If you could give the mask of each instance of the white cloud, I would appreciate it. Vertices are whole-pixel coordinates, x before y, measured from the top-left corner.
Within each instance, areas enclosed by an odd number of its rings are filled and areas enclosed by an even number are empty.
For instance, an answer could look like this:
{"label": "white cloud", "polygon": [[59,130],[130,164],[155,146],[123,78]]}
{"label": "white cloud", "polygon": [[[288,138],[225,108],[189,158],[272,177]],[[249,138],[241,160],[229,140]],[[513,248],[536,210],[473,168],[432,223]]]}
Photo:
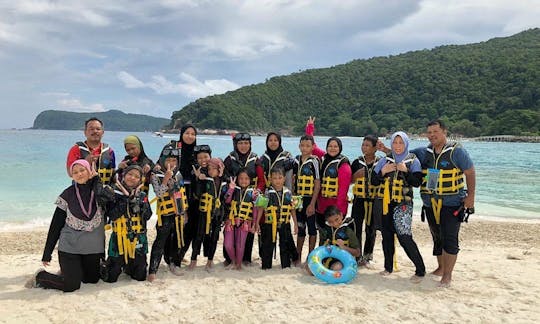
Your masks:
{"label": "white cloud", "polygon": [[85,104],[78,99],[68,98],[67,99],[63,99],[57,100],[57,103],[60,108],[67,109],[71,111],[88,112],[103,112],[106,110],[105,109],[103,105],[98,103],[90,104]]}
{"label": "white cloud", "polygon": [[187,73],[181,73],[179,78],[185,82],[175,83],[170,81],[162,75],[156,75],[151,77],[151,81],[147,82],[143,82],[127,72],[122,71],[117,74],[119,80],[122,81],[126,88],[147,88],[152,89],[155,93],[160,95],[169,94],[180,94],[189,98],[198,98],[210,95],[220,94],[237,89],[241,86],[235,83],[225,79],[219,79],[200,81],[193,76]]}

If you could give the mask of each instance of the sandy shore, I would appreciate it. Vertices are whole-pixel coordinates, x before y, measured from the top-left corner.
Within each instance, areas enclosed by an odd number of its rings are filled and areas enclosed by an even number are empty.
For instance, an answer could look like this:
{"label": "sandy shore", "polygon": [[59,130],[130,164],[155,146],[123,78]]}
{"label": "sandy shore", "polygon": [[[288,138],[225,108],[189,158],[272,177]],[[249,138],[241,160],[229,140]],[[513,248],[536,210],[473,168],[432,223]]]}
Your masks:
{"label": "sandy shore", "polygon": [[[262,322],[285,323],[311,322],[320,323],[334,323],[338,321],[399,322],[481,322],[485,323],[502,322],[514,323],[537,322],[540,315],[540,224],[482,221],[475,219],[461,228],[461,251],[454,274],[454,281],[451,288],[443,289],[437,287],[436,277],[429,275],[419,284],[413,284],[408,279],[415,270],[401,248],[398,254],[400,271],[383,278],[378,273],[382,268],[383,259],[378,232],[375,255],[375,270],[361,269],[353,282],[346,285],[326,285],[307,275],[299,268],[281,270],[277,259],[273,270],[261,271],[259,260],[255,260],[255,265],[240,272],[227,270],[219,263],[211,274],[203,270],[204,260],[200,256],[198,269],[175,277],[162,264],[156,283],[135,282],[122,275],[116,284],[99,283],[95,285],[83,285],[79,292],[69,293],[39,289],[24,289],[23,284],[38,267],[46,235],[45,229],[26,232],[0,232],[0,263],[0,322],[102,322],[127,323],[149,321],[198,323],[203,322],[235,323]],[[430,255],[432,247],[427,224],[416,222],[414,233],[428,270],[434,270],[436,259]],[[59,270],[55,253],[50,271]],[[217,261],[222,262],[221,248],[218,249]]]}

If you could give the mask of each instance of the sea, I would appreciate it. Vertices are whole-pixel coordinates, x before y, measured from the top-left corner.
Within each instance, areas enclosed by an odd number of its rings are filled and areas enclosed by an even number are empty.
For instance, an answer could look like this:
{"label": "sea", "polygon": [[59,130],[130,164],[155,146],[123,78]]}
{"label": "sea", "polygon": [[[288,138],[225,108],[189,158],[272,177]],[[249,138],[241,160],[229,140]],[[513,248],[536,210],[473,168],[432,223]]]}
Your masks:
{"label": "sea", "polygon": [[[39,130],[0,130],[0,231],[30,229],[35,227],[48,226],[55,208],[54,202],[57,196],[72,183],[66,172],[66,160],[67,152],[74,143],[85,138],[83,131]],[[476,142],[467,140],[460,142],[469,153],[475,165],[477,175],[475,213],[471,218],[495,218],[501,220],[515,220],[540,221],[540,143]],[[172,139],[178,139],[178,135],[165,134],[161,137],[151,132],[122,132],[106,131],[103,140],[115,150],[117,164],[124,156],[123,139],[128,135],[137,135],[141,140],[148,156],[156,161],[162,147]],[[210,144],[214,157],[224,158],[233,149],[231,136],[197,135],[197,144]],[[358,137],[341,137],[343,144],[343,152],[351,161],[359,156],[362,138]],[[294,155],[299,154],[298,137],[283,137],[282,146]],[[253,151],[261,155],[265,149],[265,136],[253,136],[252,141]],[[419,215],[421,204],[418,189],[415,189],[415,215]],[[428,144],[427,140],[411,140],[410,149]],[[315,136],[318,146],[324,147],[328,137]],[[390,141],[384,140],[388,147]]]}

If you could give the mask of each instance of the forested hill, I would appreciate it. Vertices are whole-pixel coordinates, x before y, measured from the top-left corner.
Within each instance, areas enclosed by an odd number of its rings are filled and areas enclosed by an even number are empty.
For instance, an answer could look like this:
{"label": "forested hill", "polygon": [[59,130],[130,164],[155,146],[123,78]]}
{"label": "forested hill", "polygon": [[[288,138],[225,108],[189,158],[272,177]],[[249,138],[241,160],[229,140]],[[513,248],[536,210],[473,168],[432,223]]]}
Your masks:
{"label": "forested hill", "polygon": [[310,115],[317,116],[317,133],[331,135],[363,135],[367,133],[382,135],[395,130],[405,130],[412,133],[424,132],[426,122],[434,118],[441,117],[446,120],[453,133],[468,136],[500,134],[540,135],[540,29],[536,28],[505,38],[497,38],[477,44],[441,46],[433,49],[409,52],[400,55],[359,60],[329,68],[308,70],[286,76],[273,77],[262,84],[248,86],[223,94],[200,99],[173,113],[170,127],[178,127],[189,120],[201,128],[224,128],[255,132],[278,130],[297,133],[302,131],[306,118]]}
{"label": "forested hill", "polygon": [[62,111],[52,110],[47,110],[40,113],[34,120],[33,129],[77,130],[84,129],[84,122],[93,116],[103,121],[105,130],[116,131],[158,131],[164,128],[171,120],[138,114],[127,114],[121,111],[115,110],[110,110],[106,112],[92,113],[82,113]]}

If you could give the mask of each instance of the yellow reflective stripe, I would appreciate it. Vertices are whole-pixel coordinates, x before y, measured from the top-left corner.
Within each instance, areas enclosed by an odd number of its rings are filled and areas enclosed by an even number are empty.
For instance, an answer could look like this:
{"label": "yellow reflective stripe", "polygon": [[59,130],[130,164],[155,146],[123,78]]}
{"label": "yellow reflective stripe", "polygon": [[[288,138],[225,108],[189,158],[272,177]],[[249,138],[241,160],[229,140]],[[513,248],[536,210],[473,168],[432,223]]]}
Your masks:
{"label": "yellow reflective stripe", "polygon": [[299,175],[297,178],[297,193],[298,195],[309,196],[313,194],[314,186],[314,176],[310,175]]}
{"label": "yellow reflective stripe", "polygon": [[388,178],[386,178],[384,183],[383,206],[383,215],[387,215],[389,210],[390,198],[390,179]]}
{"label": "yellow reflective stripe", "polygon": [[442,199],[436,199],[432,197],[431,200],[432,207],[436,224],[440,224],[440,214],[442,206]]}

